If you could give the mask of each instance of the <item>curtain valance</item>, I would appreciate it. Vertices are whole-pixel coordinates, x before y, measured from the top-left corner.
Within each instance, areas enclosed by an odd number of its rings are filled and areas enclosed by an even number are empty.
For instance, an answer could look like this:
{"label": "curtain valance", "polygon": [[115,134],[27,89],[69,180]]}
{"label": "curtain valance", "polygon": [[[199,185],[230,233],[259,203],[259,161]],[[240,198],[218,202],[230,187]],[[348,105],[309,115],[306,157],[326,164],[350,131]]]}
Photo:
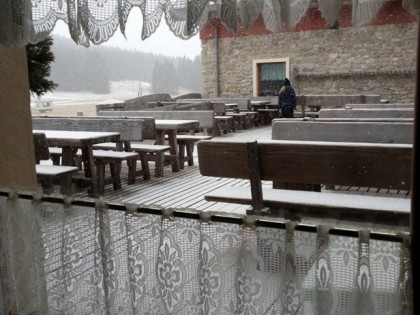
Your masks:
{"label": "curtain valance", "polygon": [[[130,11],[134,7],[140,7],[143,16],[142,39],[146,39],[152,35],[160,24],[163,17],[171,30],[178,38],[187,39],[196,34],[208,20],[210,12],[221,20],[227,28],[236,32],[239,18],[243,27],[248,28],[261,14],[268,31],[279,32],[281,23],[285,25],[287,29],[292,29],[303,17],[310,6],[316,6],[325,20],[332,25],[336,21],[341,8],[341,0],[218,0],[214,1],[202,0],[2,0],[0,4],[0,43],[7,45],[23,45],[40,41],[49,35],[53,29],[58,19],[67,22],[71,36],[75,42],[87,46],[91,43],[98,44],[105,42],[119,29],[124,34],[126,24]],[[376,15],[383,4],[386,0],[352,0],[352,21],[355,26],[366,24]],[[403,7],[412,14],[418,14],[420,10],[420,0],[403,0]]]}

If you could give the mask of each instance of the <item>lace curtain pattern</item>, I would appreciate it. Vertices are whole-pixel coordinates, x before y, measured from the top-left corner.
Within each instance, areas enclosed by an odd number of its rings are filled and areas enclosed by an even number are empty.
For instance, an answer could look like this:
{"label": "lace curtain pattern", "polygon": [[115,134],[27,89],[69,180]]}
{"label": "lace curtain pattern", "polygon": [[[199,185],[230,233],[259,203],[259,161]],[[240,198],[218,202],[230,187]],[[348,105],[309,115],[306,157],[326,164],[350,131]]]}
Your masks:
{"label": "lace curtain pattern", "polygon": [[[0,43],[8,45],[23,45],[40,41],[50,34],[58,19],[67,22],[71,36],[75,42],[87,46],[91,43],[98,44],[108,41],[118,29],[124,34],[126,24],[130,11],[134,7],[140,7],[143,16],[142,39],[150,37],[156,30],[163,17],[175,36],[186,40],[196,34],[208,20],[210,11],[214,17],[218,17],[227,28],[237,32],[239,16],[242,27],[249,28],[261,14],[267,29],[273,32],[279,32],[282,24],[289,30],[295,27],[305,14],[312,0],[218,0],[214,1],[200,0],[2,0],[0,4]],[[353,25],[357,26],[367,24],[375,17],[385,0],[352,0],[352,13]],[[316,4],[324,19],[331,25],[336,21],[341,8],[341,0],[316,0]],[[418,14],[420,10],[420,0],[403,0],[403,7],[412,14]]]}
{"label": "lace curtain pattern", "polygon": [[[359,238],[330,235],[328,226],[320,226],[317,233],[304,232],[296,229],[296,223],[287,222],[285,229],[256,226],[250,219],[241,224],[214,222],[203,216],[201,220],[173,216],[168,210],[161,215],[139,213],[129,205],[125,211],[109,210],[102,201],[97,201],[96,207],[76,206],[66,200],[61,204],[11,197],[0,197],[0,313],[5,314],[8,309],[14,308],[22,314],[217,314],[410,314],[411,308],[410,258],[407,240],[402,243],[369,239],[368,231],[361,231]],[[17,218],[26,224],[14,224]],[[23,285],[26,290],[15,290]],[[26,255],[14,255],[23,251]],[[21,273],[30,269],[33,273]]]}

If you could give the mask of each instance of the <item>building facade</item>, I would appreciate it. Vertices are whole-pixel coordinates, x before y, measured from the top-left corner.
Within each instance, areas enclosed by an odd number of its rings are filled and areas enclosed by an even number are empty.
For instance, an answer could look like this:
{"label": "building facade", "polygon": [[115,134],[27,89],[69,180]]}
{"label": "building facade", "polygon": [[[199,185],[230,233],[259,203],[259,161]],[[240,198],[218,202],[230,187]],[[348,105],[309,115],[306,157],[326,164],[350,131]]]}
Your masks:
{"label": "building facade", "polygon": [[322,17],[316,5],[311,6],[299,24],[291,31],[282,31],[278,33],[272,33],[265,28],[262,17],[246,30],[240,27],[237,33],[230,32],[217,20],[203,27],[200,34],[202,45],[203,97],[221,96],[226,97],[241,96],[245,97],[276,94],[284,77],[289,77],[298,94],[304,95],[331,94],[379,94],[393,102],[414,102],[417,31],[416,17],[411,15],[402,8],[402,0],[385,2],[376,16],[367,26],[352,27],[352,9],[350,4],[343,4],[338,20],[333,26],[328,25]]}

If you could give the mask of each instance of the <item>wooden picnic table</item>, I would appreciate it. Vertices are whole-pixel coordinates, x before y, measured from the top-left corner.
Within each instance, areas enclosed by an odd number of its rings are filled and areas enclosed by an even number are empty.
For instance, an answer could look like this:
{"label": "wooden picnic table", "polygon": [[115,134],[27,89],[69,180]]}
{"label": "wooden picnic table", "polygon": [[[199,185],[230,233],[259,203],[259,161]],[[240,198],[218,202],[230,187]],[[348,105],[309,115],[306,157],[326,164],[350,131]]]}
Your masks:
{"label": "wooden picnic table", "polygon": [[44,133],[47,139],[48,146],[53,147],[62,147],[62,165],[72,166],[74,163],[74,156],[78,149],[82,149],[82,157],[84,164],[86,178],[90,179],[92,189],[91,194],[93,197],[97,197],[99,193],[98,186],[96,169],[92,150],[92,146],[95,144],[107,142],[117,142],[120,138],[120,134],[116,132],[98,132],[76,131],[46,130],[33,130],[34,133]]}
{"label": "wooden picnic table", "polygon": [[271,104],[271,101],[265,100],[251,100],[250,103],[251,105],[255,105],[257,106]]}
{"label": "wooden picnic table", "polygon": [[278,105],[277,104],[273,104],[269,101],[251,101],[250,104],[251,108],[253,111],[257,111],[257,109],[277,109]]}
{"label": "wooden picnic table", "polygon": [[319,112],[321,110],[322,106],[323,105],[307,105],[309,108],[310,112]]}
{"label": "wooden picnic table", "polygon": [[177,132],[180,130],[189,130],[191,134],[194,132],[195,128],[199,127],[199,120],[164,120],[156,119],[155,122],[157,133],[157,144],[161,145],[165,144],[165,135],[166,135],[170,148],[171,146],[169,159],[172,165],[173,172],[180,172],[180,166],[179,153],[177,141]]}

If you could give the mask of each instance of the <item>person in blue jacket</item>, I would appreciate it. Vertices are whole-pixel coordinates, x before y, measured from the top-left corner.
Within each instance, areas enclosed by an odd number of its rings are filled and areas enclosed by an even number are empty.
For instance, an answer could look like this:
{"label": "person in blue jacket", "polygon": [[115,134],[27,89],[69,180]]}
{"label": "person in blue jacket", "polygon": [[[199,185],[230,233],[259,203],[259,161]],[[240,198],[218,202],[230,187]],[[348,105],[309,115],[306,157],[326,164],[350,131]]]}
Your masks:
{"label": "person in blue jacket", "polygon": [[279,94],[279,109],[282,113],[282,117],[291,118],[293,118],[293,114],[295,109],[296,109],[296,103],[297,103],[295,91],[291,85],[290,81],[286,78],[285,78],[283,87],[280,89]]}

